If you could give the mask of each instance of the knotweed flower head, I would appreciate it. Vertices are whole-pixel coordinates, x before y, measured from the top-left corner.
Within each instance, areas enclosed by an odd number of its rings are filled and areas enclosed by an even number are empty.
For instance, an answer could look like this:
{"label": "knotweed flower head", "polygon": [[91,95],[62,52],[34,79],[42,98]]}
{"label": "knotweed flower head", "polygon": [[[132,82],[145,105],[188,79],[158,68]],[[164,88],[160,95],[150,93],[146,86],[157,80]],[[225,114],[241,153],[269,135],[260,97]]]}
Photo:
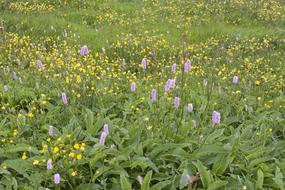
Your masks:
{"label": "knotweed flower head", "polygon": [[66,38],[67,36],[67,31],[68,30],[64,29],[63,36],[64,37]]}
{"label": "knotweed flower head", "polygon": [[19,83],[22,84],[23,83],[21,77],[19,77]]}
{"label": "knotweed flower head", "polygon": [[151,94],[151,99],[152,101],[156,101],[157,99],[157,90],[156,89],[152,89]]}
{"label": "knotweed flower head", "polygon": [[54,182],[55,184],[59,184],[61,180],[61,178],[59,174],[57,172],[54,176]]}
{"label": "knotweed flower head", "polygon": [[193,106],[191,102],[190,105],[189,103],[187,109],[188,111],[189,112],[193,112]]}
{"label": "knotweed flower head", "polygon": [[220,112],[214,111],[213,110],[212,117],[212,121],[213,125],[218,124],[220,124]]}
{"label": "knotweed flower head", "polygon": [[49,136],[53,136],[53,126],[49,126],[49,131],[48,129]]}
{"label": "knotweed flower head", "polygon": [[104,124],[103,129],[103,130],[108,136],[109,132],[109,129],[108,124]]}
{"label": "knotweed flower head", "polygon": [[122,66],[125,67],[126,66],[126,62],[124,58],[122,61]]}
{"label": "knotweed flower head", "polygon": [[203,86],[205,86],[206,88],[207,84],[207,80],[205,79],[203,79]]}
{"label": "knotweed flower head", "polygon": [[148,64],[147,60],[144,58],[143,58],[141,62],[142,68],[145,70]]}
{"label": "knotweed flower head", "polygon": [[62,93],[62,101],[64,105],[67,105],[68,103],[66,93]]}
{"label": "knotweed flower head", "polygon": [[136,83],[132,82],[130,87],[131,91],[131,92],[135,92],[136,90]]}
{"label": "knotweed flower head", "polygon": [[177,66],[176,64],[173,64],[171,68],[171,72],[176,72]]}
{"label": "knotweed flower head", "polygon": [[137,179],[141,186],[143,183],[143,177],[139,175],[137,178]]}
{"label": "knotweed flower head", "polygon": [[165,91],[168,91],[175,88],[175,84],[176,80],[174,79],[168,79],[165,86]]}
{"label": "knotweed flower head", "polygon": [[103,145],[105,144],[105,140],[107,136],[107,133],[106,132],[102,132],[100,138],[99,142],[102,146]]}
{"label": "knotweed flower head", "polygon": [[88,49],[87,45],[83,45],[85,46],[81,47],[80,54],[81,56],[85,56],[89,53],[89,49]]}
{"label": "knotweed flower head", "polygon": [[191,61],[188,59],[187,59],[184,65],[184,72],[187,73],[191,70]]}
{"label": "knotweed flower head", "polygon": [[50,158],[47,162],[47,170],[49,170],[53,169],[52,160]]}
{"label": "knotweed flower head", "polygon": [[179,97],[175,97],[174,102],[174,107],[177,109],[179,107],[180,103],[180,98]]}
{"label": "knotweed flower head", "polygon": [[38,60],[36,61],[38,66],[40,70],[43,70],[44,69],[44,65],[42,64],[41,60]]}
{"label": "knotweed flower head", "polygon": [[237,84],[238,82],[238,76],[235,75],[233,78],[233,82],[232,80],[233,84]]}
{"label": "knotweed flower head", "polygon": [[13,79],[16,80],[18,79],[16,72],[13,72]]}
{"label": "knotweed flower head", "polygon": [[9,91],[8,90],[8,86],[6,85],[4,85],[3,90],[5,92]]}
{"label": "knotweed flower head", "polygon": [[39,82],[36,82],[36,88],[39,89]]}

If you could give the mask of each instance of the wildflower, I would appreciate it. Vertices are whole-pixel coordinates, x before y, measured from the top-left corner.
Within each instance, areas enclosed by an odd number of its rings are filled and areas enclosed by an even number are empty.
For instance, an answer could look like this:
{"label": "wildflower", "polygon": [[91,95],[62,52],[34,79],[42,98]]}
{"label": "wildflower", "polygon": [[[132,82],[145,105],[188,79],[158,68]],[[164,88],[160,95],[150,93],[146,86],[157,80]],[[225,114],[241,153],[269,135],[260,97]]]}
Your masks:
{"label": "wildflower", "polygon": [[169,91],[170,89],[174,89],[175,88],[175,84],[176,80],[174,79],[168,79],[165,86],[165,91]]}
{"label": "wildflower", "polygon": [[59,148],[57,146],[53,148],[53,151],[55,154],[59,152]]}
{"label": "wildflower", "polygon": [[213,125],[218,124],[220,124],[220,112],[214,111],[213,110],[212,117],[212,121]]}
{"label": "wildflower", "polygon": [[13,72],[13,79],[16,80],[18,79],[16,72]]}
{"label": "wildflower", "polygon": [[205,79],[203,79],[203,86],[207,86],[207,80]]}
{"label": "wildflower", "polygon": [[146,68],[148,64],[147,60],[144,58],[143,58],[141,63],[144,70],[145,68],[146,70]]}
{"label": "wildflower", "polygon": [[84,56],[88,54],[89,52],[89,50],[87,46],[85,44],[82,48],[81,46],[80,55],[83,56]]}
{"label": "wildflower", "polygon": [[235,75],[233,78],[233,82],[232,80],[233,84],[237,84],[238,82],[238,76]]}
{"label": "wildflower", "polygon": [[102,134],[101,134],[99,143],[102,145],[106,144],[105,143],[105,140],[107,136],[107,133],[106,132],[102,132]]}
{"label": "wildflower", "polygon": [[38,165],[39,163],[39,161],[38,160],[34,160],[33,163],[33,165]]}
{"label": "wildflower", "polygon": [[48,129],[49,136],[53,136],[53,126],[49,126],[49,131]]}
{"label": "wildflower", "polygon": [[189,103],[187,109],[188,111],[189,112],[193,112],[193,106],[191,102],[190,105]]}
{"label": "wildflower", "polygon": [[30,112],[26,115],[31,118],[35,116],[32,114],[34,113]]}
{"label": "wildflower", "polygon": [[191,70],[191,62],[188,58],[184,65],[184,72],[187,73]]}
{"label": "wildflower", "polygon": [[104,124],[104,128],[103,126],[104,130],[104,131],[108,136],[109,132],[108,124]]}
{"label": "wildflower", "polygon": [[39,84],[40,83],[36,82],[36,88],[39,89]]}
{"label": "wildflower", "polygon": [[197,124],[196,120],[192,120],[192,124],[195,128],[197,125]]}
{"label": "wildflower", "polygon": [[173,64],[171,68],[171,72],[176,72],[177,65],[175,64]]}
{"label": "wildflower", "polygon": [[74,158],[75,154],[74,152],[70,152],[69,155],[69,157]]}
{"label": "wildflower", "polygon": [[180,98],[179,97],[175,97],[174,102],[174,107],[177,109],[179,107],[180,103]]}
{"label": "wildflower", "polygon": [[62,93],[62,101],[64,105],[67,105],[68,103],[66,93]]}
{"label": "wildflower", "polygon": [[260,81],[256,80],[255,83],[256,85],[260,85]]}
{"label": "wildflower", "polygon": [[75,177],[77,174],[77,172],[76,171],[72,171],[71,176]]}
{"label": "wildflower", "polygon": [[77,160],[81,160],[82,158],[82,154],[79,154],[76,156]]}
{"label": "wildflower", "polygon": [[50,158],[47,162],[47,170],[49,170],[53,169],[52,160]]}
{"label": "wildflower", "polygon": [[54,175],[54,182],[55,184],[59,184],[61,179],[59,174],[58,173]]}
{"label": "wildflower", "polygon": [[3,90],[5,92],[9,91],[8,90],[8,86],[6,85],[4,85]]}
{"label": "wildflower", "polygon": [[66,38],[67,37],[67,33],[66,29],[64,29],[63,36],[64,37]]}
{"label": "wildflower", "polygon": [[36,61],[38,66],[40,70],[43,70],[44,68],[44,66],[40,60],[38,60]]}
{"label": "wildflower", "polygon": [[137,179],[140,184],[141,186],[143,182],[143,177],[139,175],[137,178]]}
{"label": "wildflower", "polygon": [[131,92],[135,92],[136,90],[136,83],[132,82],[130,87],[131,91]]}
{"label": "wildflower", "polygon": [[151,99],[152,101],[156,101],[157,97],[157,90],[156,89],[152,89],[151,94]]}
{"label": "wildflower", "polygon": [[73,145],[74,149],[77,149],[75,150],[79,149],[79,144],[77,142],[75,145],[74,143],[74,147]]}
{"label": "wildflower", "polygon": [[24,152],[22,156],[22,160],[26,160],[28,158],[26,152]]}
{"label": "wildflower", "polygon": [[78,98],[82,97],[80,96],[82,95],[78,93],[76,96]]}

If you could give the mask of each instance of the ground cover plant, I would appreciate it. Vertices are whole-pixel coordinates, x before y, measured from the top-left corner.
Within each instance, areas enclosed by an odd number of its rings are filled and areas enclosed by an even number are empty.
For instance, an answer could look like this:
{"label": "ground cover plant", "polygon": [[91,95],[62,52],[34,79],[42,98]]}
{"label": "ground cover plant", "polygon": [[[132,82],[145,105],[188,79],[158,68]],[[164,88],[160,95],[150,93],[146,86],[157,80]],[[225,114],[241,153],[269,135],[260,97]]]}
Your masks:
{"label": "ground cover plant", "polygon": [[284,118],[285,110],[285,2],[276,0],[90,0],[0,0],[0,173],[0,189],[70,189],[79,190],[83,189],[130,190],[223,189],[285,189],[285,122]]}

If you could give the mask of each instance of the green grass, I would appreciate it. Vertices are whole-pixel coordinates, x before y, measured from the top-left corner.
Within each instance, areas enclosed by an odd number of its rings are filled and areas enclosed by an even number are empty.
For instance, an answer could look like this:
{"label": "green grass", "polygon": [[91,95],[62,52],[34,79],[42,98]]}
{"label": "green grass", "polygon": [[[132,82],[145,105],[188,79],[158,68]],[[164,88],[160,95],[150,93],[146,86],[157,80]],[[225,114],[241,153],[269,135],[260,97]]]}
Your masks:
{"label": "green grass", "polygon": [[[285,155],[284,150],[285,142],[285,81],[284,59],[285,55],[285,1],[207,0],[68,0],[39,0],[0,0],[0,23],[6,30],[0,32],[0,189],[39,190],[50,189],[97,190],[129,190],[133,189],[150,190],[205,190],[254,190],[285,189]],[[38,3],[55,6],[52,11],[28,11],[27,7]],[[220,124],[214,124],[211,117],[214,111],[221,113]],[[82,57],[79,52],[82,45],[87,45],[91,52]],[[30,2],[19,10],[11,10],[12,5],[21,6],[20,2]],[[191,71],[184,72],[186,59],[191,60]],[[157,89],[157,100],[151,100],[152,89]],[[61,177],[61,182],[56,184],[53,177],[58,173]],[[144,57],[148,62],[145,70],[140,66]],[[130,85],[136,83],[136,92],[131,92]],[[100,143],[101,135],[107,135],[105,143]],[[233,76],[238,76],[238,84],[233,84]],[[174,78],[175,82],[173,89],[167,90]],[[108,124],[109,133],[105,134],[104,124]],[[174,107],[174,101],[180,99],[179,107]],[[52,162],[52,169],[47,168],[47,160]],[[67,104],[62,100],[63,92],[67,97]],[[193,104],[194,110],[188,111],[189,103]],[[171,69],[175,62],[177,69],[174,73]],[[62,36],[66,28],[68,37]],[[143,179],[142,185],[138,179],[140,175]]]}

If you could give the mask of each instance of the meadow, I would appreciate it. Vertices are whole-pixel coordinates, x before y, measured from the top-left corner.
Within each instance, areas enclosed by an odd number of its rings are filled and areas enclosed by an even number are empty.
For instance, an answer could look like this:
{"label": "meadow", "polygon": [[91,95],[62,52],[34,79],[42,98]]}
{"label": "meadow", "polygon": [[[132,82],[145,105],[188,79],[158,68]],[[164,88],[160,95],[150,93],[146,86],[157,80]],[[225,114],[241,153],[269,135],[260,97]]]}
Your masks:
{"label": "meadow", "polygon": [[15,190],[95,190],[130,190],[134,189],[149,190],[254,190],[285,189],[285,16],[285,0],[0,0],[0,189]]}

